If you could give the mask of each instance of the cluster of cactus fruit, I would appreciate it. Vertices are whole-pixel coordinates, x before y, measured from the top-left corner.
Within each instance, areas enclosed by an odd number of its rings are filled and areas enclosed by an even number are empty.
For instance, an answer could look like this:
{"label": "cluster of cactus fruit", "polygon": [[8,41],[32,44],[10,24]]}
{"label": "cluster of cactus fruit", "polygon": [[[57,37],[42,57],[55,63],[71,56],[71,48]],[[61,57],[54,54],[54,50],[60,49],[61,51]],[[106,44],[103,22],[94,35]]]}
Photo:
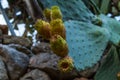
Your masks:
{"label": "cluster of cactus fruit", "polygon": [[61,57],[61,59],[58,63],[58,67],[60,71],[64,72],[68,72],[72,70],[73,68],[73,62],[71,58],[69,57],[68,56],[68,46],[66,40],[66,32],[65,27],[62,20],[62,14],[58,6],[52,6],[51,9],[48,9],[48,8],[44,10],[44,14],[46,21],[44,20],[40,20],[42,19],[37,20],[34,26],[38,33],[39,34],[44,38],[50,41],[50,45],[53,52],[57,55]]}

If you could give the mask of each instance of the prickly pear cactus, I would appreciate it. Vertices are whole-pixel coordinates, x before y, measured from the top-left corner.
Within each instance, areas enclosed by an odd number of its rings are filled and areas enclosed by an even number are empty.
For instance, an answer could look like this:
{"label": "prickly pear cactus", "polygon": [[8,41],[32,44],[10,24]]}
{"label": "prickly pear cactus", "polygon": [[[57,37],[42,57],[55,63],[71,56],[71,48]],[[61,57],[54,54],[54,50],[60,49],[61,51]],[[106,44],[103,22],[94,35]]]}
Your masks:
{"label": "prickly pear cactus", "polygon": [[87,21],[87,22],[91,20],[91,18],[93,15],[90,11],[84,4],[81,0],[68,0],[70,1],[66,0],[43,0],[45,1],[41,0],[38,0],[42,5],[44,8],[51,8],[51,6],[55,6],[55,5],[59,6],[61,11],[63,15],[63,19],[64,21],[69,20],[74,20]]}
{"label": "prickly pear cactus", "polygon": [[69,52],[69,56],[72,57],[74,64],[75,68],[79,71],[80,71],[93,66],[99,61],[109,40],[109,34],[107,30],[108,29],[102,28],[100,27],[92,24],[78,21],[74,21],[74,20],[72,21],[68,21],[64,23],[66,27],[66,39],[68,44]]}
{"label": "prickly pear cactus", "polygon": [[120,22],[116,21],[115,19],[109,18],[108,17],[104,15],[100,15],[99,17],[101,18],[102,22],[102,27],[107,29],[109,31],[110,35],[110,42],[115,45],[118,46],[120,46]]}

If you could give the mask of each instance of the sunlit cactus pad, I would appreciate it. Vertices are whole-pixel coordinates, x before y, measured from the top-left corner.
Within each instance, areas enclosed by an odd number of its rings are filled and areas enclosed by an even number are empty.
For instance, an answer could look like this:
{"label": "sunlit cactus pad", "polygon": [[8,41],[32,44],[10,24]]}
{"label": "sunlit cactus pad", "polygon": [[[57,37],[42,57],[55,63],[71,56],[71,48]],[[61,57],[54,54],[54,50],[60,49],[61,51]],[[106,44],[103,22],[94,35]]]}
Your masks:
{"label": "sunlit cactus pad", "polygon": [[93,15],[90,11],[84,4],[81,0],[43,0],[45,1],[41,0],[37,0],[40,1],[43,7],[46,8],[51,8],[51,6],[55,6],[55,5],[60,7],[60,9],[63,15],[63,19],[64,21],[69,20],[75,20],[86,21],[90,21],[90,20]]}
{"label": "sunlit cactus pad", "polygon": [[74,20],[72,21],[68,21],[64,23],[66,28],[66,39],[68,44],[69,52],[69,56],[73,58],[75,68],[80,71],[93,66],[101,59],[101,55],[102,56],[105,49],[109,40],[109,34],[107,30],[108,29],[102,28],[100,27],[92,24],[78,21],[74,21]]}

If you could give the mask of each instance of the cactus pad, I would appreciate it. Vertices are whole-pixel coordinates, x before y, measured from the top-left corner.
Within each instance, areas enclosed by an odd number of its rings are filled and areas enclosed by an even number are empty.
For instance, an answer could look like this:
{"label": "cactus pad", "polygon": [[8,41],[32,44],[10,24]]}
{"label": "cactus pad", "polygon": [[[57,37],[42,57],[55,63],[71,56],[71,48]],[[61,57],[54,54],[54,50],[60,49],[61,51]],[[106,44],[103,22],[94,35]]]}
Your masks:
{"label": "cactus pad", "polygon": [[106,48],[109,38],[109,34],[107,30],[107,29],[88,23],[77,21],[71,20],[73,21],[68,21],[64,23],[66,28],[66,39],[68,44],[69,52],[69,56],[72,57],[74,64],[75,68],[79,71],[80,71],[93,66],[100,60],[105,48]]}

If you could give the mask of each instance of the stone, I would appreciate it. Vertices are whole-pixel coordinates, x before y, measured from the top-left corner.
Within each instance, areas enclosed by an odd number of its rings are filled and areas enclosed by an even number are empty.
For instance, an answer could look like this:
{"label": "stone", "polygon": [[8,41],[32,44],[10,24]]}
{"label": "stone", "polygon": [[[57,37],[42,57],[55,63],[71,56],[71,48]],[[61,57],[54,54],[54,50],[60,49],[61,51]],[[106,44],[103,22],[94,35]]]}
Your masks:
{"label": "stone", "polygon": [[33,70],[25,74],[20,80],[51,80],[49,76],[44,72],[38,69],[34,69],[36,70]]}
{"label": "stone", "polygon": [[33,46],[32,47],[31,49],[34,54],[39,54],[41,52],[50,53],[51,52],[50,45],[50,44],[45,42],[41,42],[39,43],[38,43]]}
{"label": "stone", "polygon": [[25,47],[18,44],[9,44],[8,46],[13,48],[23,53],[24,53],[30,57],[34,55],[31,50]]}
{"label": "stone", "polygon": [[8,77],[6,68],[4,63],[0,55],[0,80],[9,80]]}
{"label": "stone", "polygon": [[32,43],[28,38],[21,37],[19,36],[14,36],[4,35],[2,36],[3,42],[3,44],[14,44],[12,43],[16,44],[20,44],[22,46],[29,48],[31,47]]}
{"label": "stone", "polygon": [[59,70],[57,68],[57,63],[59,59],[59,57],[54,54],[50,53],[41,53],[39,54],[34,56],[30,58],[30,63],[29,61],[30,67],[39,68],[43,69],[44,68],[50,68],[55,70]]}
{"label": "stone", "polygon": [[78,76],[75,70],[74,70],[70,72],[65,73],[61,73],[61,71],[59,70],[57,65],[59,64],[57,64],[60,59],[61,58],[53,53],[41,53],[39,54],[38,54],[30,58],[29,67],[32,68],[37,68],[42,70],[46,72],[47,74],[48,72],[48,74],[51,78],[53,80],[58,80],[60,78],[64,80],[68,80],[71,79],[69,80],[76,78],[74,77]]}
{"label": "stone", "polygon": [[25,54],[16,50],[16,49],[9,47],[10,46],[0,44],[0,55],[1,55],[3,60],[6,65],[7,71],[8,71],[10,80],[17,80],[26,72],[29,62],[29,57]]}

